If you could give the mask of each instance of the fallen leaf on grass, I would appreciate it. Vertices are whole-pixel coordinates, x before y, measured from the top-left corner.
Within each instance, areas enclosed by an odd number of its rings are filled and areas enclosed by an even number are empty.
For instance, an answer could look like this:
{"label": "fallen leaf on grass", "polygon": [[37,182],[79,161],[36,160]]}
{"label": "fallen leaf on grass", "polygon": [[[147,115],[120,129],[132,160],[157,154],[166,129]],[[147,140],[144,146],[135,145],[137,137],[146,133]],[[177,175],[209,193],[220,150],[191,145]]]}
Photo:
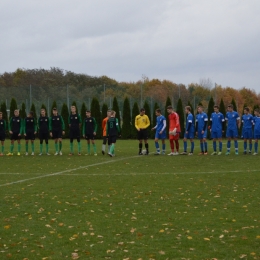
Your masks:
{"label": "fallen leaf on grass", "polygon": [[247,255],[245,254],[243,254],[238,257],[241,258],[241,259],[247,257]]}
{"label": "fallen leaf on grass", "polygon": [[210,241],[210,238],[204,238],[205,241]]}
{"label": "fallen leaf on grass", "polygon": [[191,240],[193,238],[190,236],[188,236],[187,239]]}

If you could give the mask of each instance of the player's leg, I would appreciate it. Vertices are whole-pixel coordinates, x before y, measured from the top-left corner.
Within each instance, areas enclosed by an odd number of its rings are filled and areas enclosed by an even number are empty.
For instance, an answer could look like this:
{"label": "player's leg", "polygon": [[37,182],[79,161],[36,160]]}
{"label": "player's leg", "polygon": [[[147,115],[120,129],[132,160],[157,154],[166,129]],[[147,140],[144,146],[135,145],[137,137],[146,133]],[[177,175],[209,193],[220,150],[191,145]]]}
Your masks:
{"label": "player's leg", "polygon": [[174,143],[173,136],[171,135],[169,135],[169,139],[171,151],[168,155],[170,156],[174,155]]}
{"label": "player's leg", "polygon": [[26,153],[25,154],[27,157],[28,153],[28,147],[29,139],[28,132],[25,137],[25,149]]}
{"label": "player's leg", "polygon": [[207,139],[206,140],[207,136],[207,131],[204,131],[203,137],[204,151],[204,155],[207,155],[208,154],[208,150]]}
{"label": "player's leg", "polygon": [[249,154],[251,154],[252,150],[252,138],[250,138],[249,141]]}
{"label": "player's leg", "polygon": [[102,150],[102,152],[103,156],[105,153],[106,148],[107,138],[106,136],[103,136]]}
{"label": "player's leg", "polygon": [[254,148],[255,152],[254,151],[253,155],[257,155],[258,153],[258,138],[255,138]]}
{"label": "player's leg", "polygon": [[[216,155],[217,153],[217,147],[216,138],[213,138],[213,153],[210,155]],[[211,138],[213,136],[212,132],[211,134]]]}
{"label": "player's leg", "polygon": [[163,137],[162,142],[162,154],[165,155],[166,147],[165,139]]}
{"label": "player's leg", "polygon": [[246,133],[243,133],[244,141],[243,139],[244,143],[243,141],[244,150],[244,154],[247,154],[247,138],[245,138],[244,134]]}
{"label": "player's leg", "polygon": [[54,139],[55,149],[55,155],[54,153],[55,156],[59,154],[59,149],[58,138],[56,138]]}
{"label": "player's leg", "polygon": [[90,140],[88,135],[85,136],[85,137],[87,144],[87,154],[85,155],[90,155],[91,151],[90,153]]}
{"label": "player's leg", "polygon": [[191,147],[191,149],[189,155],[193,155],[194,149],[194,141],[192,136],[190,139]]}
{"label": "player's leg", "polygon": [[1,151],[0,156],[3,156],[4,154],[4,139],[1,139]]}
{"label": "player's leg", "polygon": [[177,134],[176,135],[174,138],[176,148],[176,152],[175,155],[178,155],[179,153],[179,133]]}
{"label": "player's leg", "polygon": [[46,155],[50,155],[49,152],[49,147],[48,138],[48,134],[46,133],[45,132],[44,137],[46,149]]}
{"label": "player's leg", "polygon": [[185,154],[183,155],[187,154],[187,135],[186,132],[183,140],[184,150],[185,151],[181,154]]}
{"label": "player's leg", "polygon": [[200,145],[201,153],[200,151],[199,155],[203,155],[204,153],[204,148],[203,139],[200,138]]}
{"label": "player's leg", "polygon": [[18,136],[17,141],[18,152],[17,155],[20,156],[21,148],[21,141],[20,143],[21,139],[20,141],[20,136]]}
{"label": "player's leg", "polygon": [[94,150],[94,155],[97,156],[96,146],[94,136],[93,134],[92,140],[93,152]]}
{"label": "player's leg", "polygon": [[155,140],[155,145],[156,151],[155,155],[159,155],[160,153],[160,149],[158,139],[159,141],[159,133],[156,132],[154,142]]}
{"label": "player's leg", "polygon": [[144,140],[146,151],[146,155],[149,155],[149,146],[147,138],[148,140],[148,135],[145,140],[144,138]]}
{"label": "player's leg", "polygon": [[238,142],[237,137],[234,137],[234,142],[235,150],[235,154],[238,155]]}
{"label": "player's leg", "polygon": [[78,155],[81,155],[81,145],[79,133],[77,138],[78,150]]}
{"label": "player's leg", "polygon": [[228,128],[226,133],[227,141],[227,150],[226,155],[229,155],[230,154],[231,142],[231,132]]}
{"label": "player's leg", "polygon": [[41,132],[39,135],[40,143],[40,151],[39,155],[41,156],[43,151],[43,140]]}
{"label": "player's leg", "polygon": [[31,155],[34,155],[34,148],[35,150],[34,145],[34,140],[31,140],[31,148],[32,152]]}

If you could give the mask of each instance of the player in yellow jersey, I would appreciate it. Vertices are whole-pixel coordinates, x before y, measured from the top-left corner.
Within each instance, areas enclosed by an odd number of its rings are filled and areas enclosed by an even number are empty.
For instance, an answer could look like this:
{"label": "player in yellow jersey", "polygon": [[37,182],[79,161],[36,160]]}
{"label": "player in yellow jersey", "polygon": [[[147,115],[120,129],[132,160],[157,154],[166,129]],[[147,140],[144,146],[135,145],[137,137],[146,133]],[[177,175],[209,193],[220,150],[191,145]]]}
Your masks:
{"label": "player in yellow jersey", "polygon": [[149,154],[149,148],[147,140],[148,140],[148,133],[147,129],[150,125],[150,121],[148,116],[146,115],[145,114],[145,109],[143,108],[140,109],[140,114],[135,117],[135,126],[138,132],[139,148],[139,155],[143,155],[142,151],[143,142],[141,141],[144,141],[146,150],[145,156]]}

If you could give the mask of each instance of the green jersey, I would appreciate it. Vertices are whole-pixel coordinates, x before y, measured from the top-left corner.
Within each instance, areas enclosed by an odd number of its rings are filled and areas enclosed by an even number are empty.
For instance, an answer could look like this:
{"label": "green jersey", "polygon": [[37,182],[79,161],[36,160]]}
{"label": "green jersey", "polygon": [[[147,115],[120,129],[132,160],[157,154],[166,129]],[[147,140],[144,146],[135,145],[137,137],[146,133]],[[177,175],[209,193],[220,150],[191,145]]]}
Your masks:
{"label": "green jersey", "polygon": [[0,122],[0,134],[4,134],[6,130],[6,121],[3,119],[1,119]]}
{"label": "green jersey", "polygon": [[96,134],[97,129],[97,125],[96,121],[94,117],[87,117],[84,119],[83,126],[83,134],[86,135],[93,134],[95,132]]}
{"label": "green jersey", "polygon": [[120,131],[118,120],[118,119],[114,117],[110,117],[108,121],[107,122],[107,135],[110,136],[116,136]]}

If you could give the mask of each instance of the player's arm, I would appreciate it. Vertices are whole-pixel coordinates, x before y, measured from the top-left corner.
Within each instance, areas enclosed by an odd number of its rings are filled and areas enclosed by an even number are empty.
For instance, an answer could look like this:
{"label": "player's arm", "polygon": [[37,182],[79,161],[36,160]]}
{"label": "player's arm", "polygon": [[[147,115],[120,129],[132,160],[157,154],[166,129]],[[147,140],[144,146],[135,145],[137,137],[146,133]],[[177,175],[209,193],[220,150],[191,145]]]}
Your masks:
{"label": "player's arm", "polygon": [[82,123],[82,119],[80,114],[78,114],[79,122],[79,127],[81,127]]}
{"label": "player's arm", "polygon": [[151,130],[155,130],[158,126],[156,123],[156,127],[155,125]]}
{"label": "player's arm", "polygon": [[118,133],[119,136],[120,134],[120,128],[118,120],[118,118],[116,118],[116,126]]}
{"label": "player's arm", "polygon": [[94,128],[94,133],[97,133],[97,123],[95,118],[93,118]]}
{"label": "player's arm", "polygon": [[19,133],[19,135],[22,135],[24,133],[25,136],[26,134],[26,129],[27,131],[26,124],[26,120],[25,119],[21,119]]}
{"label": "player's arm", "polygon": [[68,118],[68,124],[70,128],[71,126],[71,121],[70,114]]}
{"label": "player's arm", "polygon": [[190,118],[188,121],[188,125],[186,127],[186,132],[190,132],[189,131],[192,125],[192,121]]}
{"label": "player's arm", "polygon": [[196,117],[195,126],[195,132],[198,132],[198,119]]}
{"label": "player's arm", "polygon": [[12,116],[10,120],[9,119],[8,130],[11,134],[12,132]]}
{"label": "player's arm", "polygon": [[62,130],[64,133],[65,129],[65,124],[62,116],[60,116],[61,124]]}
{"label": "player's arm", "polygon": [[241,124],[239,115],[237,113],[237,117],[236,122],[238,128],[240,128],[240,124]]}
{"label": "player's arm", "polygon": [[82,128],[82,134],[84,138],[85,136],[85,132],[86,128],[85,124],[86,125],[84,121]]}
{"label": "player's arm", "polygon": [[207,128],[208,122],[208,118],[205,118],[204,121],[203,131],[205,132]]}
{"label": "player's arm", "polygon": [[37,121],[38,120],[34,119],[34,133],[37,133]]}
{"label": "player's arm", "polygon": [[138,116],[136,116],[135,119],[135,127],[139,132],[140,130],[138,122]]}
{"label": "player's arm", "polygon": [[102,128],[103,130],[106,126],[106,118],[102,120]]}
{"label": "player's arm", "polygon": [[107,120],[106,125],[106,130],[107,136],[109,136],[108,127],[109,120]]}

